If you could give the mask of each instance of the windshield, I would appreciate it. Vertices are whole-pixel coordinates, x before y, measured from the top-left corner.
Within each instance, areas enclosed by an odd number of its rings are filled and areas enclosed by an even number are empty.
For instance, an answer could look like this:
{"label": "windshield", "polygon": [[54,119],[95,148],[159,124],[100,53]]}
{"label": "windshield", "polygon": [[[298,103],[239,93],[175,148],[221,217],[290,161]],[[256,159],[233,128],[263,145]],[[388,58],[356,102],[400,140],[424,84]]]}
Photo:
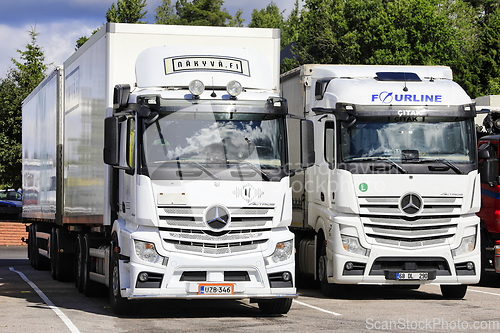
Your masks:
{"label": "windshield", "polygon": [[408,162],[443,161],[456,164],[473,163],[475,157],[474,130],[474,124],[471,118],[460,120],[447,118],[423,117],[412,118],[420,121],[402,122],[390,122],[377,118],[360,118],[353,126],[346,128],[341,125],[341,162],[358,162],[382,159],[398,162]]}
{"label": "windshield", "polygon": [[276,116],[266,119],[269,114],[251,113],[247,114],[202,112],[198,113],[190,112],[161,113],[157,121],[144,127],[143,133],[144,163],[148,173],[153,180],[167,179],[200,179],[204,178],[219,179],[271,180],[276,178],[280,179],[284,175],[285,147],[283,135],[283,117]]}

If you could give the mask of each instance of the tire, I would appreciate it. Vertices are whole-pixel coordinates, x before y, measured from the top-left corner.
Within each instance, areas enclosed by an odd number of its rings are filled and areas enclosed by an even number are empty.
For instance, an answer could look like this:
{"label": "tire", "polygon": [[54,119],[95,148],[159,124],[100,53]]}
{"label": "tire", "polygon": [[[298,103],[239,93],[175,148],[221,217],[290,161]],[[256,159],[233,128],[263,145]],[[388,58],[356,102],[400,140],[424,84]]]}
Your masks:
{"label": "tire", "polygon": [[34,258],[34,268],[37,270],[45,270],[50,268],[50,260],[46,257],[40,254],[39,251],[40,245],[40,241],[36,236],[36,232],[42,228],[38,225],[37,224],[34,228],[34,234],[33,232],[34,240],[34,250],[33,254]]}
{"label": "tire", "polygon": [[321,290],[324,296],[332,298],[336,298],[341,296],[346,288],[341,285],[337,284],[329,283],[327,279],[327,265],[326,246],[327,245],[323,244],[321,250],[321,255],[318,259],[318,266],[317,270],[319,277],[321,286]]}
{"label": "tire", "polygon": [[266,300],[258,301],[258,305],[261,312],[266,315],[279,315],[288,313],[292,304],[293,300],[292,298],[280,298],[278,299]]}
{"label": "tire", "polygon": [[82,276],[82,291],[86,297],[95,296],[98,292],[99,288],[99,284],[97,282],[90,279],[91,265],[91,257],[89,253],[89,249],[91,248],[91,238],[89,234],[86,234],[83,238],[83,255],[84,261],[83,259]]}
{"label": "tire", "polygon": [[68,237],[68,235],[63,233],[63,230],[59,228],[56,228],[56,244],[55,248],[56,252],[56,258],[55,269],[57,273],[57,280],[61,282],[72,281],[74,275],[74,271],[73,254],[69,253],[65,253],[61,245],[65,237]]}
{"label": "tire", "polygon": [[74,265],[75,279],[75,287],[80,291],[78,292],[83,292],[83,263],[84,259],[83,244],[83,237],[80,233],[77,237],[76,245],[75,250],[75,261]]}
{"label": "tire", "polygon": [[32,229],[31,225],[29,225],[27,231],[28,231],[27,248],[27,256],[31,266],[32,266],[32,259],[30,242],[31,242],[31,235]]}
{"label": "tire", "polygon": [[132,309],[131,302],[127,299],[121,296],[120,274],[119,267],[119,260],[118,253],[115,253],[114,250],[118,243],[115,237],[113,237],[113,241],[111,242],[110,253],[109,286],[109,290],[110,304],[112,309],[115,314],[120,315],[125,315],[131,313]]}
{"label": "tire", "polygon": [[462,298],[466,295],[467,289],[467,285],[440,285],[441,292],[444,298],[449,299],[464,299]]}
{"label": "tire", "polygon": [[30,262],[31,267],[35,268],[35,254],[34,256],[35,250],[35,241],[34,230],[34,226],[32,223],[29,227],[28,240],[28,255]]}
{"label": "tire", "polygon": [[50,245],[50,267],[51,275],[54,280],[59,280],[58,268],[59,254],[58,243],[57,234],[57,230],[56,228],[52,228],[51,234]]}

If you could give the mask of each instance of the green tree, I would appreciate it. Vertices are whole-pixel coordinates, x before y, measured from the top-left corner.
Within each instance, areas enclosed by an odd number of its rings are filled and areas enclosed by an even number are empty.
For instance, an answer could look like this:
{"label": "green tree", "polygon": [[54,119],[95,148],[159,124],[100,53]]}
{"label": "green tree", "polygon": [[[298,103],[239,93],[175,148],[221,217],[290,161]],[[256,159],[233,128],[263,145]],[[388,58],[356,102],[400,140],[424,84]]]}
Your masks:
{"label": "green tree", "polygon": [[117,4],[113,3],[106,13],[106,18],[107,22],[120,23],[148,23],[146,22],[140,21],[145,17],[148,12],[143,9],[146,5],[146,0],[117,0]]}
{"label": "green tree", "polygon": [[177,0],[175,7],[177,18],[174,24],[183,25],[214,26],[228,26],[233,18],[232,17],[222,5],[224,4],[224,0],[193,0],[190,2],[186,0]]}
{"label": "green tree", "polygon": [[300,19],[301,29],[297,43],[297,47],[301,63],[364,64],[429,65],[449,65],[453,70],[457,81],[472,95],[479,79],[470,61],[475,57],[474,52],[477,48],[477,31],[475,25],[476,14],[471,5],[461,0],[306,0]]}
{"label": "green tree", "polygon": [[254,9],[252,13],[252,19],[248,27],[255,28],[275,28],[282,29],[284,23],[283,12],[280,12],[276,4],[272,0],[269,5],[264,9],[260,10]]}
{"label": "green tree", "polygon": [[238,9],[234,17],[230,19],[229,24],[229,26],[234,27],[243,27],[243,22],[246,20],[242,18],[242,16],[243,12],[241,8],[239,9]]}
{"label": "green tree", "polygon": [[33,26],[29,32],[31,41],[26,44],[25,50],[16,50],[20,55],[20,62],[12,58],[15,68],[10,69],[7,75],[0,84],[0,183],[2,187],[16,188],[21,188],[22,184],[21,172],[22,166],[22,148],[21,144],[22,140],[22,102],[29,94],[45,77],[45,72],[48,66],[44,64],[45,57],[42,49],[37,45],[36,40],[39,35]]}
{"label": "green tree", "polygon": [[478,96],[483,95],[489,95],[500,94],[500,8],[495,8],[481,24],[479,39],[480,46],[477,64],[481,83],[480,84],[481,89],[478,93]]}
{"label": "green tree", "polygon": [[158,6],[155,10],[155,20],[156,24],[165,24],[167,25],[172,24],[176,24],[177,17],[175,11],[175,7],[172,5],[171,0],[162,0],[162,4]]}
{"label": "green tree", "polygon": [[[90,37],[82,36],[76,42],[75,51],[79,49],[89,38]],[[93,29],[91,36],[92,36],[100,29],[98,28],[94,30]]]}

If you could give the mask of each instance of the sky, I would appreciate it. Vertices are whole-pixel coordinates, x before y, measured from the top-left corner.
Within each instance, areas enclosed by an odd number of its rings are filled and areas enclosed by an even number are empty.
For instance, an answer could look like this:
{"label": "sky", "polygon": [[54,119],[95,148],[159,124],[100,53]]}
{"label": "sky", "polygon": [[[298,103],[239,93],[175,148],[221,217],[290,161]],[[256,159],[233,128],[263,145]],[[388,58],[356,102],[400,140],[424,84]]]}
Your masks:
{"label": "sky", "polygon": [[[37,43],[43,49],[45,56],[45,63],[50,65],[48,73],[63,62],[74,52],[77,39],[83,36],[90,36],[92,31],[101,26],[106,21],[105,16],[108,9],[117,0],[3,0],[0,6],[1,15],[0,22],[0,69],[0,79],[5,78],[9,69],[14,67],[12,59],[20,60],[18,49],[24,51],[30,41],[29,32],[33,26],[38,34]],[[223,7],[233,16],[240,7],[243,11],[244,25],[248,25],[251,20],[251,14],[254,9],[260,10],[266,8],[271,0],[225,0]],[[272,0],[287,18],[294,6],[295,0]],[[146,0],[147,4],[146,8],[147,14],[145,21],[154,23],[154,10],[161,4],[161,0]],[[299,1],[301,7],[303,1]]]}

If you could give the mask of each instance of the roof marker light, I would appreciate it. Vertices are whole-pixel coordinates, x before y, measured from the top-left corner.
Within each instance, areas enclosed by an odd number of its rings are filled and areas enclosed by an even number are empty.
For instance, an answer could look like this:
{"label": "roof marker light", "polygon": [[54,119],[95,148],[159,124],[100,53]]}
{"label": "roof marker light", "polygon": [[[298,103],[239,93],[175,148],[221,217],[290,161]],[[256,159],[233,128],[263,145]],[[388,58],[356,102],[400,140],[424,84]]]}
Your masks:
{"label": "roof marker light", "polygon": [[202,81],[198,80],[194,80],[189,83],[189,90],[194,97],[198,97],[199,96],[204,92],[205,88],[205,87]]}
{"label": "roof marker light", "polygon": [[243,89],[242,84],[235,80],[231,80],[227,85],[226,89],[230,96],[235,97],[239,95],[242,91]]}

